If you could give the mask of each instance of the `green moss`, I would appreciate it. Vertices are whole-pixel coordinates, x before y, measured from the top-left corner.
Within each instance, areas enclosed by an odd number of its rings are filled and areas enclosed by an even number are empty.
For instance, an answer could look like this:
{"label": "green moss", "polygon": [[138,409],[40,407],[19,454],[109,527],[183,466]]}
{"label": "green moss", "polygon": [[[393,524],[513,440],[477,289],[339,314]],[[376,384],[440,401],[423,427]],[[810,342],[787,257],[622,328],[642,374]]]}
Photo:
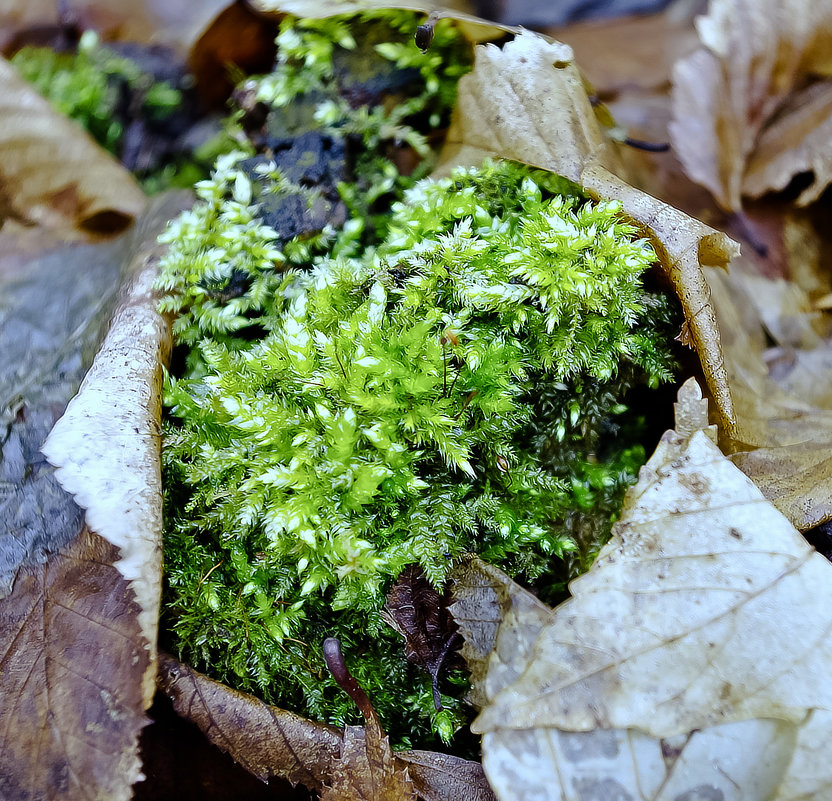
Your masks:
{"label": "green moss", "polygon": [[[367,206],[352,205],[344,223],[325,225],[313,235],[284,236],[263,222],[264,207],[275,198],[300,197],[313,209],[321,190],[298,185],[272,164],[234,153],[222,158],[212,179],[199,185],[200,202],[171,225],[161,280],[178,343],[187,350],[183,371],[167,382],[165,442],[167,622],[180,655],[213,675],[311,717],[339,724],[356,719],[355,710],[326,672],[320,646],[327,635],[341,638],[350,669],[367,690],[396,743],[426,745],[433,731],[447,740],[466,718],[463,675],[443,678],[443,711],[434,710],[430,681],[402,657],[401,641],[379,615],[387,588],[406,565],[417,563],[437,587],[446,580],[458,556],[472,551],[510,571],[552,587],[575,548],[575,515],[598,521],[594,542],[582,543],[581,562],[607,533],[623,493],[643,459],[637,423],[624,410],[624,395],[632,385],[654,385],[671,378],[670,332],[674,312],[663,298],[644,291],[640,278],[656,258],[614,203],[592,203],[566,180],[508,161],[456,172],[441,181],[400,176],[385,184],[381,139],[362,138],[364,171],[338,187],[341,199],[353,197],[360,181],[382,181],[392,211],[367,223]],[[326,103],[334,48],[291,42],[268,85],[276,103],[297,92],[313,91],[317,108]],[[369,107],[322,123],[332,136],[376,113]],[[291,73],[301,51],[323,61],[307,75]],[[351,29],[329,22],[326,34],[346,48]]]}

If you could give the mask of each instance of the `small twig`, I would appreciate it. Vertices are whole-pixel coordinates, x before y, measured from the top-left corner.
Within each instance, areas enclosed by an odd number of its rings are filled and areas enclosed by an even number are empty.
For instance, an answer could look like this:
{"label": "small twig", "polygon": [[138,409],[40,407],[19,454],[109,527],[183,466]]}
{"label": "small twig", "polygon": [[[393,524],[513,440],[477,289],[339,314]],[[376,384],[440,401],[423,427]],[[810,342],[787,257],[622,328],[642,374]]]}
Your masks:
{"label": "small twig", "polygon": [[359,709],[368,724],[378,719],[368,696],[348,670],[342,654],[340,641],[336,638],[326,638],[323,643],[323,655],[328,668],[334,679],[342,689],[353,701]]}
{"label": "small twig", "polygon": [[657,153],[662,152],[668,152],[670,149],[670,144],[666,142],[650,142],[633,138],[628,136],[623,139],[624,144],[634,148],[648,152],[653,152]]}

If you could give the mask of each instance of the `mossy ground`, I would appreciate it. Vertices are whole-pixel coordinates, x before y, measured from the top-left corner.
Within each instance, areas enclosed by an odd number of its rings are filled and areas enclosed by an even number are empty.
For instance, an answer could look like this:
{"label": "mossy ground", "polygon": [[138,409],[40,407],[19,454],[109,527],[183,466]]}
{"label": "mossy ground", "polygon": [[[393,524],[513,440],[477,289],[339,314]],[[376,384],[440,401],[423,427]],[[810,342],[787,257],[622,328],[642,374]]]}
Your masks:
{"label": "mossy ground", "polygon": [[655,257],[613,204],[593,204],[564,179],[507,162],[459,172],[442,182],[422,181],[435,157],[431,145],[448,120],[457,81],[471,66],[470,47],[446,20],[438,25],[431,50],[421,54],[409,38],[420,20],[405,11],[357,20],[283,21],[275,71],[247,84],[263,117],[256,125],[239,110],[230,131],[240,150],[220,156],[211,178],[197,185],[200,201],[166,233],[170,248],[160,281],[174,324],[179,359],[167,386],[164,461],[166,526],[165,620],[171,645],[189,662],[224,681],[316,719],[339,724],[356,721],[356,711],[328,674],[320,653],[324,637],[339,636],[352,674],[366,687],[395,744],[427,746],[438,736],[448,742],[467,719],[465,674],[457,670],[441,678],[443,710],[435,709],[430,677],[404,659],[401,639],[380,615],[387,589],[405,566],[416,563],[436,586],[444,584],[460,554],[474,551],[554,597],[600,546],[643,459],[643,413],[627,407],[628,391],[670,379],[677,310],[661,295],[645,291],[641,278]]}

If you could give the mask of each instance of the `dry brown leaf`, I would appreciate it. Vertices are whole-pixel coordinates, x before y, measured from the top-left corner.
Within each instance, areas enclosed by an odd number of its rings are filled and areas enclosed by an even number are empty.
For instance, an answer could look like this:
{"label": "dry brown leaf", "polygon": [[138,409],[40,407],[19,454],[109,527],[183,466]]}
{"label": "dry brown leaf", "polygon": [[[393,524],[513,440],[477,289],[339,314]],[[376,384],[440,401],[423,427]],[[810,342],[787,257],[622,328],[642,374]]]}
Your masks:
{"label": "dry brown leaf", "polygon": [[[135,463],[128,462],[124,473],[107,472],[103,484],[111,491],[116,484],[124,493],[105,511],[87,515],[87,526],[40,544],[45,552],[38,558],[27,559],[17,571],[11,593],[3,600],[0,615],[0,721],[0,796],[11,799],[82,798],[116,801],[130,798],[132,785],[140,776],[138,737],[152,696],[160,566],[157,544],[149,557],[150,570],[140,570],[135,550],[126,561],[127,542],[108,535],[124,516],[136,519],[135,506],[143,496],[130,493],[136,481],[146,482],[134,474]],[[103,403],[90,433],[78,437],[61,460],[71,485],[75,472],[72,461],[83,453],[101,452],[126,437],[111,418],[129,421],[130,431],[144,449],[158,448],[158,439],[146,436],[153,404],[139,405],[143,386],[149,388],[167,328],[162,321],[135,326],[136,317],[153,307],[153,299],[129,294],[82,389],[83,400],[71,403],[75,410]],[[180,196],[176,204],[166,203],[124,249],[135,256],[133,270],[140,272],[152,258],[156,238],[167,218],[182,205]],[[114,398],[96,393],[96,382],[109,370],[118,376],[114,384],[134,402],[120,418],[113,410]],[[126,340],[134,347],[136,338],[143,338],[148,355],[146,373],[137,368],[138,356],[118,359],[115,343]],[[159,481],[143,490],[152,496],[151,509],[160,507]],[[120,271],[107,265],[95,269],[112,280]],[[56,425],[61,429],[73,415],[71,409]],[[119,248],[111,247],[104,252],[118,259]],[[58,434],[54,453],[60,455],[62,434]],[[45,507],[43,515],[57,514],[56,508]],[[68,347],[81,347],[71,335]],[[113,463],[103,459],[105,470]]]}
{"label": "dry brown leaf", "polygon": [[287,711],[269,706],[253,696],[238,692],[197,672],[167,655],[160,653],[158,679],[159,687],[171,700],[176,711],[180,716],[196,724],[213,744],[231,756],[247,770],[264,782],[273,777],[285,778],[295,784],[300,782],[310,789],[320,790],[329,779],[332,765],[340,756],[343,734],[337,729],[310,721]]}
{"label": "dry brown leaf", "polygon": [[396,758],[407,767],[408,773],[419,798],[423,801],[490,801],[496,801],[480,763],[441,753],[415,750],[396,753]]}
{"label": "dry brown leaf", "polygon": [[707,15],[696,20],[702,48],[676,63],[673,79],[674,120],[670,128],[672,141],[690,178],[707,187],[725,210],[741,210],[743,194],[757,196],[769,190],[782,188],[796,173],[811,169],[815,171],[815,183],[800,196],[803,204],[817,197],[832,177],[832,151],[820,144],[829,138],[828,94],[830,83],[823,80],[805,96],[790,97],[809,81],[829,76],[830,57],[826,49],[832,35],[832,4],[827,0],[712,0]]}
{"label": "dry brown leaf", "polygon": [[[280,777],[318,791],[335,779],[336,767],[341,764],[341,798],[352,780],[346,767],[368,759],[362,729],[352,731],[350,746],[344,746],[344,735],[341,730],[307,720],[287,711],[267,705],[253,696],[238,692],[197,672],[164,653],[159,659],[159,688],[171,699],[178,714],[197,725],[210,741],[262,781]],[[415,791],[423,801],[458,801],[461,797],[473,801],[495,801],[480,764],[445,754],[423,751],[395,752],[393,764],[389,759],[389,748],[380,749],[386,738],[378,726],[373,741],[375,758],[386,764],[384,771],[400,779],[407,773],[412,786],[402,785],[409,792]],[[353,793],[364,792],[360,787],[347,790]],[[363,797],[359,795],[346,795],[350,799]]]}
{"label": "dry brown leaf", "polygon": [[[82,28],[96,30],[106,39],[161,44],[187,49],[214,16],[227,4],[227,0],[201,0],[197,2],[157,2],[153,0],[75,0],[65,6],[63,13]],[[16,35],[31,29],[41,29],[59,25],[62,4],[56,4],[54,0],[1,0],[0,5],[0,49],[4,50]]]}
{"label": "dry brown leaf", "polygon": [[65,228],[79,227],[94,231],[122,229],[145,210],[147,199],[128,171],[97,145],[79,125],[61,115],[22,78],[7,61],[0,59],[0,152],[4,153],[0,166],[0,218],[9,217],[29,224]]}
{"label": "dry brown leaf", "polygon": [[145,722],[141,677],[152,668],[151,657],[138,627],[138,611],[127,581],[112,565],[119,556],[115,547],[85,527],[81,534],[45,562],[20,568],[11,594],[3,600],[0,621],[0,797],[9,801],[35,801],[39,799],[88,799],[92,801],[127,801],[131,795],[131,784],[139,778],[138,735]]}
{"label": "dry brown leaf", "polygon": [[730,238],[622,181],[613,174],[617,161],[613,147],[606,139],[592,111],[581,76],[573,62],[571,49],[562,43],[550,43],[526,33],[500,49],[491,45],[477,48],[474,70],[460,80],[458,100],[440,170],[459,164],[479,164],[486,156],[515,159],[568,177],[595,197],[621,201],[624,211],[640,225],[653,244],[683,306],[691,335],[726,429],[733,430],[734,412],[720,348],[718,331],[702,266],[725,266],[740,249]]}
{"label": "dry brown leaf", "polygon": [[405,655],[408,660],[418,665],[430,675],[432,682],[435,709],[442,709],[439,682],[441,673],[453,665],[461,641],[447,607],[447,595],[440,595],[428,580],[418,565],[410,565],[404,569],[390,589],[382,615],[390,626],[405,638]]}
{"label": "dry brown leaf", "polygon": [[[485,685],[489,703],[473,726],[484,734],[483,754],[490,781],[500,799],[630,798],[634,801],[675,801],[693,798],[784,801],[827,797],[832,785],[832,772],[818,754],[832,742],[832,683],[829,670],[832,587],[832,565],[816,553],[714,445],[715,429],[699,428],[705,417],[700,390],[691,379],[679,392],[677,431],[667,432],[630,493],[612,538],[588,573],[572,583],[573,598],[552,612],[542,626],[540,615],[518,615],[501,622]],[[503,598],[517,592],[503,586]],[[484,583],[500,579],[491,571]]]}

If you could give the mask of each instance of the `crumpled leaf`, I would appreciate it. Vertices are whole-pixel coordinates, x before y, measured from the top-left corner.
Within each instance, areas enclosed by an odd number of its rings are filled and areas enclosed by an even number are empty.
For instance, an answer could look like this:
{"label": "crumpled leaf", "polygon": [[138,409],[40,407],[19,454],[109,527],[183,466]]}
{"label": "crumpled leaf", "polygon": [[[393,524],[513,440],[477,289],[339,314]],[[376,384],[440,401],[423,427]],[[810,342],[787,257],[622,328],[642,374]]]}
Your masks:
{"label": "crumpled leaf", "polygon": [[130,174],[111,156],[99,147],[79,125],[60,114],[24,80],[7,61],[0,59],[0,152],[4,153],[0,165],[0,218],[9,217],[28,224],[68,228],[79,227],[94,231],[121,230],[144,211],[147,199]]}
{"label": "crumpled leaf", "polygon": [[474,70],[460,80],[458,99],[439,171],[446,171],[456,164],[477,165],[486,157],[510,158],[566,176],[597,198],[620,201],[624,210],[648,235],[684,308],[690,339],[699,355],[722,421],[728,431],[734,427],[734,411],[720,347],[719,335],[702,266],[725,266],[740,250],[732,239],[629,185],[613,174],[618,167],[614,147],[605,137],[594,114],[568,45],[550,42],[532,34],[522,34],[500,49],[492,45],[477,47]]}
{"label": "crumpled leaf", "polygon": [[[826,797],[832,789],[832,770],[819,755],[831,746],[832,686],[830,676],[832,569],[714,445],[715,428],[702,429],[701,391],[692,379],[679,392],[677,431],[667,432],[627,497],[621,519],[590,571],[572,583],[573,598],[554,610],[546,621],[536,609],[507,618],[500,624],[484,687],[489,702],[473,726],[483,734],[484,769],[500,799],[630,798],[636,801],[675,801],[692,798],[782,801]],[[465,637],[471,602],[458,588],[454,611]],[[517,593],[491,569],[484,583],[504,585],[496,595],[506,599]],[[507,643],[523,641],[523,651]]]}
{"label": "crumpled leaf", "polygon": [[673,80],[674,120],[670,127],[671,139],[690,178],[707,187],[726,210],[739,211],[744,194],[756,197],[772,189],[781,189],[799,172],[814,171],[814,180],[797,201],[802,206],[816,199],[832,179],[832,153],[827,145],[830,134],[830,93],[832,89],[829,42],[832,35],[832,5],[826,0],[807,2],[803,0],[712,0],[707,15],[696,20],[702,47],[676,64]]}
{"label": "crumpled leaf", "polygon": [[[352,733],[350,747],[344,746],[344,734],[341,730],[305,719],[285,710],[267,705],[253,696],[236,691],[199,673],[163,653],[159,658],[159,688],[171,699],[178,714],[196,724],[211,742],[264,782],[278,776],[317,791],[334,782],[333,775],[341,764],[342,779],[348,789],[350,779],[343,769],[342,747],[350,764],[361,757],[362,729]],[[392,767],[387,760],[389,771],[402,775],[405,771],[418,797],[424,801],[457,801],[462,798],[472,801],[494,801],[480,763],[445,754],[417,750],[394,753]],[[374,735],[376,749],[385,738],[379,728]],[[359,794],[347,798],[362,798]]]}
{"label": "crumpled leaf", "polygon": [[321,793],[321,801],[416,801],[415,791],[406,767],[397,762],[393,754],[387,737],[369,698],[347,668],[341,651],[340,640],[329,638],[323,642],[323,653],[327,666],[338,684],[349,696],[360,710],[365,722],[365,727],[346,726],[343,735],[340,757],[333,763],[330,782]]}
{"label": "crumpled leaf", "polygon": [[[708,278],[720,328],[727,372],[737,415],[738,426],[727,440],[733,462],[752,478],[766,496],[798,529],[806,530],[832,518],[832,366],[829,351],[832,334],[829,323],[812,310],[808,296],[797,285],[781,279],[772,280],[750,274],[739,261],[730,275],[713,272]],[[778,343],[778,349],[766,349],[766,333]]]}
{"label": "crumpled leaf", "polygon": [[446,596],[441,596],[428,580],[418,565],[410,565],[403,570],[390,590],[382,615],[391,627],[400,633],[405,639],[405,657],[422,668],[431,676],[435,708],[442,709],[439,682],[441,671],[454,663],[455,647],[461,644],[456,625],[448,612]]}

